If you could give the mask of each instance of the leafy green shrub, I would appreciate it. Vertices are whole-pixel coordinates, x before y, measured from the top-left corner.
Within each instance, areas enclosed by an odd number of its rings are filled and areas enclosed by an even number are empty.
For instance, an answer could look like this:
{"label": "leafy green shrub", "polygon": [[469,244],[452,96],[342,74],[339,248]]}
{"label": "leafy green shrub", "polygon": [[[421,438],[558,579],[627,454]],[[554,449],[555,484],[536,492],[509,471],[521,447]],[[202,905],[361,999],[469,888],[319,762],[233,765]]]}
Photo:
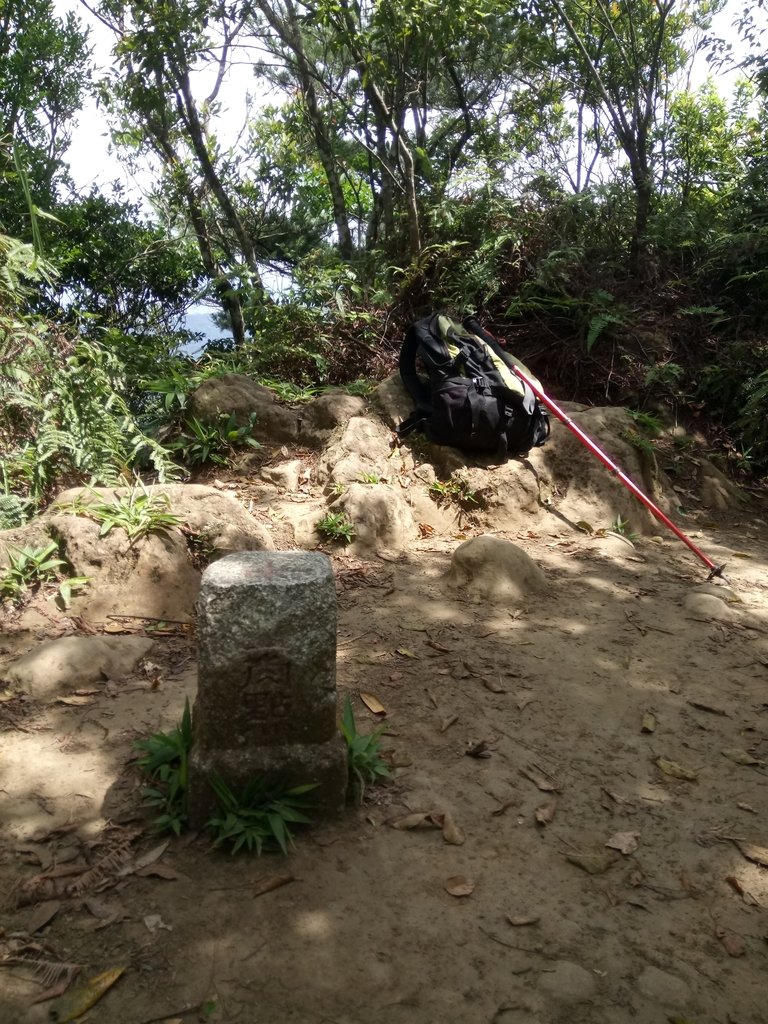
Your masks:
{"label": "leafy green shrub", "polygon": [[360,734],[357,730],[350,698],[346,696],[341,723],[341,731],[347,745],[350,787],[358,804],[362,803],[366,787],[391,777],[390,769],[380,755],[381,739],[385,727],[380,727],[370,734]]}
{"label": "leafy green shrub", "polygon": [[431,497],[439,504],[454,502],[465,511],[469,511],[474,507],[478,507],[480,502],[476,493],[466,480],[456,477],[445,481],[435,480],[429,486],[428,491]]}
{"label": "leafy green shrub", "polygon": [[214,776],[210,780],[219,804],[218,809],[210,819],[207,826],[215,835],[214,846],[231,843],[233,854],[244,848],[261,856],[263,848],[277,845],[285,855],[293,844],[294,835],[290,827],[295,824],[309,824],[312,820],[303,812],[311,807],[311,801],[305,799],[307,793],[316,788],[316,784],[304,784],[289,788],[260,779],[251,780],[238,798],[221,778]]}
{"label": "leafy green shrub", "polygon": [[116,527],[124,530],[131,543],[146,536],[151,533],[164,531],[182,525],[184,520],[170,511],[170,502],[166,494],[155,494],[140,484],[130,490],[127,495],[114,497],[110,502],[90,502],[77,501],[70,507],[76,514],[85,516],[101,523],[100,536],[106,536]]}
{"label": "leafy green shrub", "polygon": [[732,439],[731,454],[738,470],[762,474],[768,473],[768,372],[764,369],[768,358],[768,345],[739,339],[721,344],[716,359],[703,368],[695,397],[705,404],[709,415],[720,420]]}
{"label": "leafy green shrub", "polygon": [[134,746],[142,755],[138,761],[138,766],[149,778],[151,784],[143,789],[145,805],[161,812],[154,820],[155,827],[161,831],[169,829],[179,835],[188,822],[187,809],[188,762],[192,739],[192,731],[190,707],[187,698],[180,724],[169,733],[156,733],[146,739],[138,740]]}
{"label": "leafy green shrub", "polygon": [[347,543],[351,543],[355,535],[355,529],[354,525],[343,512],[328,512],[317,522],[316,527],[319,532],[328,539],[334,541],[339,541],[343,540]]}
{"label": "leafy green shrub", "polygon": [[0,531],[14,528],[23,525],[31,515],[34,505],[29,499],[25,499],[11,493],[0,494]]}
{"label": "leafy green shrub", "polygon": [[107,484],[120,483],[129,469],[152,467],[161,480],[174,478],[179,472],[166,448],[145,433],[129,409],[124,394],[126,385],[122,367],[113,356],[95,343],[83,340],[69,342],[40,321],[30,321],[26,329],[25,344],[10,360],[0,365],[0,441],[5,453],[5,478],[7,491],[38,504],[61,477]]}
{"label": "leafy green shrub", "polygon": [[[306,784],[289,788],[260,779],[252,779],[238,797],[219,776],[212,776],[211,783],[219,805],[205,826],[214,834],[214,846],[232,843],[232,854],[244,849],[261,854],[264,848],[275,846],[287,853],[294,840],[292,825],[307,823],[311,820],[304,812],[312,806],[305,794],[316,788],[316,784]],[[189,758],[192,742],[192,725],[189,701],[186,700],[181,723],[168,733],[158,732],[145,739],[138,740],[135,745],[140,754],[137,764],[150,781],[142,790],[145,806],[160,812],[153,823],[157,829],[180,835],[188,823],[188,780]]]}
{"label": "leafy green shrub", "polygon": [[205,424],[194,417],[187,418],[178,437],[168,443],[169,450],[178,453],[185,464],[191,467],[204,464],[209,462],[220,465],[228,464],[234,449],[248,447],[259,450],[263,446],[250,435],[256,419],[256,413],[251,414],[248,424],[238,427],[234,413],[227,416],[223,414],[218,424]]}
{"label": "leafy green shrub", "polygon": [[632,409],[627,409],[628,413],[635,423],[653,437],[658,437],[664,428],[662,422],[658,417],[646,412]]}
{"label": "leafy green shrub", "polygon": [[57,583],[59,598],[64,607],[68,609],[73,591],[87,585],[89,577],[69,577],[62,580],[60,570],[67,565],[66,561],[58,556],[58,544],[52,540],[48,545],[38,548],[8,548],[8,567],[0,577],[0,598],[18,602],[29,591],[42,585]]}

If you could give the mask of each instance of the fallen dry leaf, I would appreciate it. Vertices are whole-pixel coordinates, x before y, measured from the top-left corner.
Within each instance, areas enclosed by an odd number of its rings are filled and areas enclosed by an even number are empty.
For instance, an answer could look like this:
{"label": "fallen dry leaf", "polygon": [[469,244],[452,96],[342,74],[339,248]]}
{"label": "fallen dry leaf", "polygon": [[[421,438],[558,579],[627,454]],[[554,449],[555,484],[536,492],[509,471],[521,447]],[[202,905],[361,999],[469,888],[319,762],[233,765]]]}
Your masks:
{"label": "fallen dry leaf", "polygon": [[94,898],[86,898],[82,903],[95,918],[103,920],[110,918],[114,915],[115,911],[114,906],[108,904]]}
{"label": "fallen dry leaf", "polygon": [[359,693],[360,698],[365,705],[373,714],[380,715],[386,715],[386,710],[377,697],[371,694],[363,692]]}
{"label": "fallen dry leaf", "polygon": [[30,1005],[35,1005],[59,997],[65,993],[74,978],[81,968],[75,965],[68,965],[72,968],[72,973],[67,972],[63,978],[51,987],[38,994],[30,1001]]}
{"label": "fallen dry leaf", "polygon": [[753,756],[746,750],[739,748],[730,748],[721,751],[722,755],[738,765],[747,766],[751,766],[766,767],[766,762],[758,759]]}
{"label": "fallen dry leaf", "polygon": [[759,902],[752,893],[744,889],[739,879],[733,875],[727,875],[725,880],[731,887],[742,899],[745,904],[751,906],[760,906]]}
{"label": "fallen dry leaf", "polygon": [[655,732],[656,726],[656,716],[650,711],[644,713],[641,725],[641,732],[646,734]]}
{"label": "fallen dry leaf", "polygon": [[633,854],[638,848],[639,832],[628,831],[614,833],[605,844],[607,848],[615,849],[625,855]]}
{"label": "fallen dry leaf", "polygon": [[737,802],[737,808],[754,814],[758,812],[749,804],[745,802]]}
{"label": "fallen dry leaf", "polygon": [[535,814],[535,819],[538,824],[545,826],[551,822],[555,815],[557,804],[557,799],[550,799],[536,809]]}
{"label": "fallen dry leaf", "polygon": [[405,658],[417,660],[418,656],[414,651],[409,648],[405,647],[396,647],[396,653]]}
{"label": "fallen dry leaf", "polygon": [[443,814],[442,836],[445,842],[451,845],[462,845],[465,841],[465,836],[462,830],[454,821],[452,816],[448,811]]}
{"label": "fallen dry leaf", "polygon": [[764,867],[768,868],[768,847],[761,846],[743,841],[735,840],[736,845],[745,858]]}
{"label": "fallen dry leaf", "polygon": [[390,827],[400,830],[411,830],[417,828],[442,828],[442,823],[438,823],[434,820],[434,816],[429,812],[413,812],[403,816],[388,820],[387,823]]}
{"label": "fallen dry leaf", "polygon": [[501,682],[490,678],[485,678],[483,681],[483,686],[492,693],[505,693],[506,691]]}
{"label": "fallen dry leaf", "polygon": [[522,927],[534,925],[538,923],[540,919],[540,916],[519,916],[507,915],[506,919],[511,926],[516,927]]}
{"label": "fallen dry leaf", "polygon": [[499,807],[496,808],[490,813],[494,816],[500,816],[505,813],[508,809],[516,807],[520,805],[521,801],[520,796],[516,795],[501,802]]}
{"label": "fallen dry leaf", "polygon": [[698,780],[698,773],[684,767],[677,762],[662,757],[658,757],[655,762],[661,771],[666,775],[670,777],[685,781],[694,782]]}
{"label": "fallen dry leaf", "polygon": [[147,877],[153,876],[169,880],[174,880],[178,879],[178,875],[176,871],[168,865],[158,863],[154,863],[140,869],[135,872],[136,876]]}
{"label": "fallen dry leaf", "polygon": [[727,716],[727,711],[700,701],[691,700],[686,703],[698,710],[713,714],[720,716]]}
{"label": "fallen dry leaf", "polygon": [[477,743],[471,745],[465,752],[466,755],[475,758],[490,758],[493,754],[488,748],[486,740],[482,740]]}
{"label": "fallen dry leaf", "polygon": [[89,696],[72,694],[67,696],[61,696],[56,698],[55,703],[71,706],[86,706],[91,704],[95,701]]}
{"label": "fallen dry leaf", "polygon": [[475,888],[474,882],[461,875],[457,875],[447,879],[444,885],[445,891],[455,897],[463,897],[471,895]]}
{"label": "fallen dry leaf", "polygon": [[520,769],[521,774],[534,783],[541,791],[548,792],[560,792],[560,787],[551,776],[536,765],[530,765]]}
{"label": "fallen dry leaf", "polygon": [[718,926],[715,930],[715,934],[729,955],[734,958],[742,956],[746,951],[746,944],[741,936],[722,927]]}
{"label": "fallen dry leaf", "polygon": [[165,923],[160,914],[152,914],[144,917],[143,920],[145,925],[150,932],[154,934],[158,930],[164,930],[173,931],[172,926]]}
{"label": "fallen dry leaf", "polygon": [[446,732],[450,727],[458,721],[458,715],[454,714],[446,718],[441,722],[440,731],[442,733]]}
{"label": "fallen dry leaf", "polygon": [[291,874],[281,874],[267,877],[256,881],[253,886],[252,897],[255,898],[272,891],[285,885],[297,880],[295,876]]}
{"label": "fallen dry leaf", "polygon": [[27,923],[27,930],[31,935],[43,928],[55,917],[62,905],[60,901],[56,900],[52,900],[41,903],[37,906],[32,913]]}
{"label": "fallen dry leaf", "polygon": [[566,854],[566,860],[590,874],[597,875],[607,872],[614,862],[614,857],[606,853],[601,852],[599,853],[572,853]]}
{"label": "fallen dry leaf", "polygon": [[133,874],[154,863],[165,853],[171,841],[167,840],[150,849],[144,854],[134,860],[129,862],[119,869],[116,873],[119,877],[124,877],[128,875]]}
{"label": "fallen dry leaf", "polygon": [[49,1008],[49,1018],[57,1024],[67,1024],[85,1014],[109,989],[117,981],[124,971],[125,967],[115,967],[107,970],[91,978],[85,983],[59,999]]}

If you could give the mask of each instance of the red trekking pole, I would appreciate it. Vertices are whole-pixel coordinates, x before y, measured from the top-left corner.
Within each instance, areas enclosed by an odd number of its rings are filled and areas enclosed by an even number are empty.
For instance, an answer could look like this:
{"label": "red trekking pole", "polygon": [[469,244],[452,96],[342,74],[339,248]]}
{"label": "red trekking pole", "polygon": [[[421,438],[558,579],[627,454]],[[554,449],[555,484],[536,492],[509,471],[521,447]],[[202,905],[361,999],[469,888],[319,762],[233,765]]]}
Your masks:
{"label": "red trekking pole", "polygon": [[[515,364],[509,361],[508,366],[523,383],[527,385],[540,401],[602,462],[637,499],[641,501],[655,517],[672,531],[709,569],[708,580],[722,576],[725,564],[719,566],[706,556],[703,551],[672,522],[657,505],[648,498],[644,493],[553,400]],[[468,318],[463,322],[466,328],[482,337],[488,334],[474,318]],[[496,339],[491,339],[497,344]]]}

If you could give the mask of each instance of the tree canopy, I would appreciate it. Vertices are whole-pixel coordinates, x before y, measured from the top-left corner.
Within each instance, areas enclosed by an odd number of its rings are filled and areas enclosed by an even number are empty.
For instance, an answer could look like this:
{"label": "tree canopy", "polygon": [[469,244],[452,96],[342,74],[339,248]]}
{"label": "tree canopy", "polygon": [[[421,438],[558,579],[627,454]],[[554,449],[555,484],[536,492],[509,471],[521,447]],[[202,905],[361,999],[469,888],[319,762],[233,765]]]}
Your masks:
{"label": "tree canopy", "polygon": [[[0,5],[0,266],[5,349],[19,359],[19,330],[64,360],[70,344],[86,345],[128,415],[144,416],[159,403],[180,413],[185,311],[202,300],[216,305],[230,363],[290,386],[315,387],[383,374],[391,366],[406,321],[439,306],[482,312],[557,388],[708,413],[740,469],[768,467],[766,319],[768,312],[768,159],[764,0],[731,8],[741,43],[740,76],[732,92],[720,92],[718,74],[736,62],[730,44],[711,28],[725,0],[526,0],[513,8],[496,0],[193,0],[100,0],[89,8],[111,36],[112,68],[92,84],[88,35],[76,13],[56,17],[51,0],[4,0]],[[146,169],[151,183],[141,204],[115,192],[78,194],[67,174],[65,154],[74,122],[91,87],[122,161]],[[228,83],[235,67],[250,72],[241,130],[223,129]],[[712,74],[695,87],[689,83],[693,58],[709,60]],[[150,452],[152,431],[137,421],[137,451]]]}

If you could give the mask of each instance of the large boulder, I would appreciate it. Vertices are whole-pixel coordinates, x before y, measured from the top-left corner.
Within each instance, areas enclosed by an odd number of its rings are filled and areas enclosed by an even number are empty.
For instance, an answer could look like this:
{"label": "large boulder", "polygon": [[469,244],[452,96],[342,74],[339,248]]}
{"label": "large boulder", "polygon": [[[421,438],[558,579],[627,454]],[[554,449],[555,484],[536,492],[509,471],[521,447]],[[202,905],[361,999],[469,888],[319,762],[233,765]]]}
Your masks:
{"label": "large boulder", "polygon": [[322,395],[298,409],[299,432],[298,437],[299,443],[308,447],[319,448],[328,443],[334,431],[343,426],[353,417],[363,415],[365,408],[365,402],[362,398],[350,395],[342,391],[333,391]]}
{"label": "large boulder", "polygon": [[72,600],[72,611],[94,621],[102,621],[113,615],[135,616],[180,621],[192,621],[195,603],[199,590],[200,574],[191,564],[186,539],[179,529],[152,533],[131,543],[122,529],[116,528],[102,538],[99,524],[87,518],[69,515],[58,515],[48,519],[50,530],[59,539],[61,552],[73,568],[75,575],[88,577],[91,583]]}
{"label": "large boulder", "polygon": [[743,501],[743,496],[736,484],[727,477],[707,459],[700,459],[700,472],[699,487],[702,504],[706,507],[721,511],[739,506]]}
{"label": "large boulder", "polygon": [[141,637],[69,636],[48,641],[37,646],[13,662],[4,674],[6,680],[29,693],[34,699],[43,700],[88,685],[121,678],[134,670],[142,658],[148,654],[153,645],[153,640]]}
{"label": "large boulder", "polygon": [[[620,515],[631,531],[639,534],[656,532],[659,524],[653,516],[571,430],[552,417],[552,437],[545,446],[530,453],[529,462],[538,474],[542,504],[551,506],[572,522],[585,521],[596,530],[609,527]],[[584,409],[568,409],[568,415],[640,489],[668,515],[674,514],[677,502],[672,483],[658,464],[651,447],[633,442],[638,433],[634,422],[625,408],[599,407]]]}
{"label": "large boulder", "polygon": [[[233,495],[209,486],[194,484],[164,484],[151,487],[149,493],[168,502],[168,511],[180,517],[190,532],[198,537],[207,557],[216,558],[233,552],[251,550],[271,550],[274,545],[269,532],[265,526],[253,518]],[[82,505],[110,502],[127,498],[131,492],[129,488],[71,488],[58,494],[48,514],[59,515],[75,502]]]}
{"label": "large boulder", "polygon": [[354,525],[355,533],[352,549],[359,555],[376,554],[395,556],[407,550],[417,536],[418,532],[409,507],[399,490],[385,484],[367,485],[355,483],[332,505],[332,510],[343,510]]}
{"label": "large boulder", "polygon": [[448,585],[461,589],[475,601],[506,604],[517,607],[525,603],[531,595],[543,591],[546,586],[546,580],[541,570],[524,550],[511,542],[489,535],[483,535],[464,542],[454,550],[447,576]]}
{"label": "large boulder", "polygon": [[190,397],[190,414],[206,424],[218,424],[222,415],[234,414],[238,426],[247,425],[252,414],[256,416],[252,432],[254,438],[264,443],[297,442],[299,427],[297,412],[280,404],[272,391],[242,374],[229,373],[209,378],[200,385]]}
{"label": "large boulder", "polygon": [[371,396],[372,404],[383,420],[392,429],[396,429],[400,423],[408,417],[414,408],[414,401],[406,390],[398,372],[383,381],[373,392]]}
{"label": "large boulder", "polygon": [[350,419],[339,438],[327,447],[321,458],[318,470],[319,479],[334,484],[348,485],[359,481],[364,474],[375,474],[381,479],[386,478],[390,470],[391,433],[377,417],[355,416]]}
{"label": "large boulder", "polygon": [[200,574],[193,562],[210,560],[235,551],[272,549],[274,544],[267,528],[252,518],[234,496],[204,485],[170,484],[153,487],[150,493],[167,500],[167,510],[183,519],[187,535],[176,527],[155,532],[130,542],[125,531],[116,525],[105,536],[101,536],[101,524],[83,515],[72,515],[72,505],[107,504],[127,498],[131,491],[127,488],[74,488],[62,492],[40,521],[49,533],[58,540],[62,554],[73,568],[75,575],[88,577],[91,583],[72,600],[72,611],[93,620],[103,620],[112,615],[132,615],[191,622],[199,590]]}

